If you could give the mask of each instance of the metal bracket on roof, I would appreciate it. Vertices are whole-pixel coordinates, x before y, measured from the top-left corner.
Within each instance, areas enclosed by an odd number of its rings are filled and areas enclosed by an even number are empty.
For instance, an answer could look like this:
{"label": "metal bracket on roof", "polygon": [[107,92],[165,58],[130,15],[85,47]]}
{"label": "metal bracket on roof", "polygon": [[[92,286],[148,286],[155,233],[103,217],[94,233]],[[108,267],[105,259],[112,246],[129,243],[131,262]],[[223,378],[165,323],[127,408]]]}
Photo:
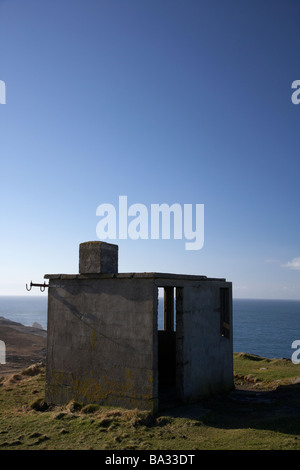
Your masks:
{"label": "metal bracket on roof", "polygon": [[27,291],[31,291],[32,287],[40,287],[40,291],[43,292],[44,292],[46,287],[49,287],[49,284],[46,284],[45,282],[42,284],[32,283],[32,280],[29,287],[28,286],[26,283],[26,289]]}

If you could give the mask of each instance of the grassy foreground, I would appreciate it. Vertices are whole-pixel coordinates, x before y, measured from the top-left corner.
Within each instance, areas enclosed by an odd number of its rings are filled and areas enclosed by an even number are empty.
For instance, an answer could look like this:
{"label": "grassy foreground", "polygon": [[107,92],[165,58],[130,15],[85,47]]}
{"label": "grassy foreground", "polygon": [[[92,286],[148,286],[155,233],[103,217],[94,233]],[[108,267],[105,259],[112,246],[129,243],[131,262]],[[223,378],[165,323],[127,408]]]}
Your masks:
{"label": "grassy foreground", "polygon": [[47,408],[44,403],[45,372],[43,367],[36,365],[8,378],[0,378],[0,450],[12,449],[85,450],[93,449],[120,450],[214,450],[222,449],[245,450],[251,449],[300,450],[300,367],[287,360],[272,360],[236,352],[234,356],[234,365],[236,389],[232,394],[202,400],[197,406],[181,407],[174,411],[153,416],[147,412],[103,407],[91,404],[83,407],[79,404],[74,402],[65,407]]}

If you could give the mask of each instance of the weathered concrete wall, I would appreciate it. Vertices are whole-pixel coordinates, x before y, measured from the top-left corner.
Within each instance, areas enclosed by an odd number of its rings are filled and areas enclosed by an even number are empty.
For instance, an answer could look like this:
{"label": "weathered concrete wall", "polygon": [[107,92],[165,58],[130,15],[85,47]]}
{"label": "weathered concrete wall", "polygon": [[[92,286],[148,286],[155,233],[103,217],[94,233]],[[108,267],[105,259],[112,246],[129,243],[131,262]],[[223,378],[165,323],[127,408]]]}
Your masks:
{"label": "weathered concrete wall", "polygon": [[84,276],[64,276],[65,279],[50,279],[48,298],[48,328],[46,398],[47,403],[66,404],[72,399],[85,403],[96,403],[133,408],[157,410],[157,336],[156,332],[157,318],[157,291],[152,279],[84,278]]}
{"label": "weathered concrete wall", "polygon": [[[185,286],[179,290],[177,322],[177,393],[182,401],[193,401],[202,396],[227,391],[233,388],[233,355],[232,324],[231,283],[220,282],[207,280],[194,287]],[[229,338],[222,336],[220,329],[220,287],[228,287],[230,291],[230,323],[231,329]]]}
{"label": "weathered concrete wall", "polygon": [[[46,402],[64,405],[73,399],[85,403],[96,403],[157,411],[159,398],[158,369],[160,373],[160,385],[176,383],[177,397],[184,402],[195,401],[204,396],[230,390],[233,386],[233,361],[231,284],[222,279],[209,279],[204,276],[189,276],[155,273],[95,274],[89,273],[85,275],[45,275],[49,279],[48,312]],[[169,338],[172,342],[158,341],[157,320],[157,303],[158,287],[176,287],[176,332]],[[229,317],[230,333],[228,338],[221,335],[221,288],[228,288],[230,301]],[[174,342],[174,338],[176,343],[176,363]]]}

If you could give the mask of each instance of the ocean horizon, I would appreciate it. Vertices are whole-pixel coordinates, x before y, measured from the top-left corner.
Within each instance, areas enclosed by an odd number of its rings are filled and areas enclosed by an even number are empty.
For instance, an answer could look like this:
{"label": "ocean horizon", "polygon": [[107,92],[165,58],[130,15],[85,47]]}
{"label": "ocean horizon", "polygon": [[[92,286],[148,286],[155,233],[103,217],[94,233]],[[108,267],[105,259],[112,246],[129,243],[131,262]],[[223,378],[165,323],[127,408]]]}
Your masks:
{"label": "ocean horizon", "polygon": [[[243,352],[269,358],[290,358],[294,351],[291,347],[293,340],[300,340],[300,300],[245,299],[233,298],[233,346],[234,352]],[[47,330],[47,295],[43,296],[0,296],[0,316],[12,321],[20,323],[26,326],[31,326],[37,322],[43,329]],[[158,328],[162,328],[162,299],[160,299],[158,317]],[[0,341],[1,339],[1,329],[0,331]]]}

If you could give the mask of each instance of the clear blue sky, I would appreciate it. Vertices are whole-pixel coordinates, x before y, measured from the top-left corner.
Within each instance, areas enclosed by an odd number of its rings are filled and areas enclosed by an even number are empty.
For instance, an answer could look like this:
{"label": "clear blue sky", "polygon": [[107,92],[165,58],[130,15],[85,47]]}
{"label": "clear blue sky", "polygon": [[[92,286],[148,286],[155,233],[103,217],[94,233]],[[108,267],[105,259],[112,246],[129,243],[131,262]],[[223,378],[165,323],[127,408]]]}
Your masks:
{"label": "clear blue sky", "polygon": [[118,207],[118,196],[127,195],[128,203],[155,204],[205,204],[205,246],[199,251],[185,251],[185,240],[111,240],[119,245],[119,271],[151,271],[200,274],[216,277],[224,277],[233,282],[235,297],[300,299],[300,184],[300,106],[291,103],[292,81],[300,79],[299,55],[300,33],[300,2],[296,0],[42,0],[0,0],[0,79],[6,83],[6,104],[0,106],[1,275],[0,295],[26,295],[25,282],[43,282],[44,273],[78,273],[78,243],[96,239],[97,206],[108,202]]}

